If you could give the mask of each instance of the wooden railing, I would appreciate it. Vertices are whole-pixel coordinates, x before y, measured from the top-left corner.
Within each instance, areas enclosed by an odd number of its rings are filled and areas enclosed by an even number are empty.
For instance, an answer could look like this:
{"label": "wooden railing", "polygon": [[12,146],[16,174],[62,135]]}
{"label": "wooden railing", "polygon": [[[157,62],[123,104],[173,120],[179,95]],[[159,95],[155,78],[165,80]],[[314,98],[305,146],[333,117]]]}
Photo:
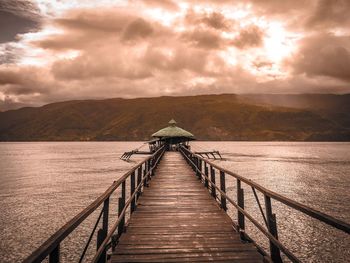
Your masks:
{"label": "wooden railing", "polygon": [[[107,250],[111,248],[114,249],[120,236],[124,230],[125,222],[125,217],[128,207],[131,215],[136,209],[136,202],[142,191],[143,187],[147,186],[148,182],[157,166],[165,150],[164,145],[156,151],[156,152],[134,167],[111,185],[105,192],[87,207],[62,227],[47,240],[27,258],[23,262],[28,263],[41,262],[48,257],[50,263],[56,263],[60,262],[60,243],[68,236],[90,215],[102,205],[102,208],[95,224],[85,246],[82,251],[79,262],[82,262],[96,230],[102,218],[102,226],[97,233],[97,251],[92,262],[106,263],[106,258]],[[120,196],[118,200],[118,218],[108,232],[109,218],[110,196],[121,187]],[[130,196],[126,201],[126,181],[130,179]]]}
{"label": "wooden railing", "polygon": [[[214,198],[219,200],[222,209],[227,211],[227,201],[233,205],[237,209],[238,215],[236,227],[240,233],[242,238],[254,242],[245,231],[245,219],[247,219],[255,225],[260,232],[264,234],[269,240],[270,254],[266,253],[258,244],[255,244],[264,255],[270,257],[273,262],[282,262],[280,253],[281,251],[293,262],[301,262],[292,252],[279,241],[278,236],[278,232],[276,219],[276,215],[273,213],[271,199],[278,201],[283,204],[331,226],[350,234],[350,225],[347,223],[330,216],[305,205],[295,201],[269,190],[250,180],[223,168],[194,153],[182,146],[180,150],[185,159],[195,172],[197,177],[204,183],[204,186],[208,188]],[[241,184],[244,183],[252,188],[253,193],[266,226],[262,225],[245,210],[244,195],[244,191]],[[226,175],[230,176],[236,179],[237,185],[237,202],[227,195],[226,190]],[[264,198],[265,209],[262,207],[256,191],[258,191],[263,194]],[[220,177],[220,184],[216,183],[215,174],[218,170]]]}

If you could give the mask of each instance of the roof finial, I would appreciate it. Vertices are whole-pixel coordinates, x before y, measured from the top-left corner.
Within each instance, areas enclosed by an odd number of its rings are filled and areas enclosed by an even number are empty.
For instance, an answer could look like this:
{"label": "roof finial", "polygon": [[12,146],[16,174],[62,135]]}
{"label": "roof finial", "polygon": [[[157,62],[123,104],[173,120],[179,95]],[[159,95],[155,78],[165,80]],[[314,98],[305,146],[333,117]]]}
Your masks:
{"label": "roof finial", "polygon": [[169,123],[171,126],[175,126],[176,125],[176,121],[173,119],[172,118],[169,122]]}

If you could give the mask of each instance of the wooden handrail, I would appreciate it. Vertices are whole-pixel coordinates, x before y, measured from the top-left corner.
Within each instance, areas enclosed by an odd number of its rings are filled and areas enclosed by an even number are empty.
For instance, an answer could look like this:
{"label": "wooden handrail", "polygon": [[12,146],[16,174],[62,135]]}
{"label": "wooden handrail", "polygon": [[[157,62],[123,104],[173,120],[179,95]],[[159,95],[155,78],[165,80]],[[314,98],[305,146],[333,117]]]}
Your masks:
{"label": "wooden handrail", "polygon": [[22,263],[34,263],[43,261],[50,253],[54,251],[65,238],[73,231],[92,213],[105,201],[109,198],[120,185],[134,172],[145,163],[146,163],[155,156],[161,151],[164,150],[164,146],[162,146],[154,153],[136,165],[127,172],[117,180],[101,195],[87,207],[69,221],[58,230],[49,238],[38,248],[29,256]]}
{"label": "wooden handrail", "polygon": [[213,167],[237,179],[258,190],[262,193],[288,206],[306,214],[325,223],[345,232],[350,234],[350,224],[326,214],[319,211],[308,206],[281,195],[266,188],[262,186],[251,180],[241,176],[233,172],[219,166],[198,155],[195,154],[189,150],[184,147],[181,148]]}
{"label": "wooden handrail", "polygon": [[[255,219],[248,212],[242,208],[231,198],[215,184],[214,183],[209,176],[204,173],[198,169],[195,164],[188,156],[184,155],[184,157],[188,159],[188,160],[195,168],[195,169],[200,171],[200,173],[205,179],[208,182],[227,200],[240,212],[250,220],[272,243],[285,253],[285,254],[292,262],[297,263],[301,263],[301,261],[290,251],[280,242]],[[266,254],[265,252],[264,250],[264,254]]]}
{"label": "wooden handrail", "polygon": [[[277,231],[276,218],[274,214],[272,214],[272,208],[270,198],[277,200],[288,206],[306,214],[327,224],[344,231],[344,232],[349,233],[350,227],[347,223],[320,212],[316,210],[297,202],[269,190],[250,180],[238,175],[219,166],[197,155],[189,150],[185,147],[180,147],[180,151],[188,162],[196,172],[196,176],[200,179],[204,178],[205,187],[209,188],[209,184],[210,182],[212,195],[217,190],[221,196],[221,200],[227,200],[238,210],[238,228],[244,231],[244,216],[250,220],[270,241],[270,256],[273,262],[282,262],[279,251],[283,251],[286,256],[293,262],[297,263],[302,262],[278,240]],[[239,203],[239,198],[244,198],[243,197],[243,192],[241,197],[238,195],[239,191],[243,191],[240,187],[241,181],[251,186],[254,192],[256,188],[263,193],[265,197],[265,205],[267,216],[267,229],[264,227],[245,210],[243,205]],[[209,177],[207,164],[209,165],[211,171],[215,168],[220,171],[221,181],[225,180],[225,173],[237,179],[237,187],[238,203],[237,203],[225,193],[225,186],[223,190],[220,182],[220,189],[215,183],[212,176]],[[266,219],[261,207],[259,207],[265,220],[266,222]],[[205,172],[202,171],[202,161],[204,164]],[[260,248],[265,255],[267,253]],[[223,209],[225,210],[226,205],[224,204]],[[250,237],[243,232],[245,236]],[[216,199],[216,194],[214,198]]]}
{"label": "wooden handrail", "polygon": [[[124,216],[126,212],[127,207],[128,207],[137,194],[138,191],[142,186],[147,177],[151,175],[152,171],[156,167],[159,162],[159,161],[162,156],[162,153],[157,159],[154,164],[150,169],[148,173],[140,182],[135,189],[134,193],[129,197],[126,203],[124,208],[121,213],[118,217],[117,221],[114,224],[98,250],[95,255],[91,262],[95,263],[98,260],[106,246],[108,241],[111,239],[113,234],[116,230],[120,222]],[[164,153],[164,149],[162,149],[163,151]]]}

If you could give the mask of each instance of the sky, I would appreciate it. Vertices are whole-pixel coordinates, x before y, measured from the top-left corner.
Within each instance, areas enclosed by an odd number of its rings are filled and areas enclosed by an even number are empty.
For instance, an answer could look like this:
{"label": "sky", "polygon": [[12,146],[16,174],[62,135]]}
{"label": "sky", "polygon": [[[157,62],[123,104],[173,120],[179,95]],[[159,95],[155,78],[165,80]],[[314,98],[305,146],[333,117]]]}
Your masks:
{"label": "sky", "polygon": [[81,99],[124,98],[229,93],[332,93],[341,94],[350,92],[350,0],[150,0],[0,0],[0,111],[27,106],[37,106],[58,101]]}

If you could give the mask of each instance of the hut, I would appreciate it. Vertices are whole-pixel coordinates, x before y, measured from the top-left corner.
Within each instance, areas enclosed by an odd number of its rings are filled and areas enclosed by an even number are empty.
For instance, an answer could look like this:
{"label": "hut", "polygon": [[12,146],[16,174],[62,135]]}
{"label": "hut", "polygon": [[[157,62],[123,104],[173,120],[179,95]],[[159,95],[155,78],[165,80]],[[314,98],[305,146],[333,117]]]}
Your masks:
{"label": "hut", "polygon": [[[189,141],[196,139],[193,134],[181,128],[176,126],[176,121],[173,119],[169,121],[169,126],[162,129],[151,135],[153,139],[145,143],[138,148],[132,151],[124,152],[120,158],[123,160],[129,160],[132,155],[137,154],[151,154],[153,153],[162,146],[165,144],[166,150],[170,151],[177,150],[180,144],[184,146],[189,149]],[[143,151],[139,151],[145,144],[149,144],[149,152]]]}
{"label": "hut", "polygon": [[193,134],[177,126],[176,127],[177,122],[173,119],[169,121],[169,126],[162,129],[152,134],[152,138],[156,141],[161,144],[165,144],[167,150],[172,150],[176,149],[179,144],[183,144],[187,146],[188,146],[188,142],[192,140],[196,140]]}
{"label": "hut", "polygon": [[[162,129],[152,134],[152,138],[150,141],[146,142],[140,147],[134,150],[126,152],[120,158],[124,160],[129,160],[132,155],[137,154],[152,154],[158,150],[161,146],[165,145],[167,151],[174,151],[178,150],[180,144],[190,150],[189,141],[195,140],[195,136],[191,133],[177,126],[176,127],[177,122],[173,119],[169,121],[169,126]],[[220,158],[221,160],[221,154],[217,151],[205,151],[201,152],[194,152],[200,156],[210,158],[211,156],[215,159]],[[139,151],[145,144],[149,144],[149,152],[143,151]]]}

